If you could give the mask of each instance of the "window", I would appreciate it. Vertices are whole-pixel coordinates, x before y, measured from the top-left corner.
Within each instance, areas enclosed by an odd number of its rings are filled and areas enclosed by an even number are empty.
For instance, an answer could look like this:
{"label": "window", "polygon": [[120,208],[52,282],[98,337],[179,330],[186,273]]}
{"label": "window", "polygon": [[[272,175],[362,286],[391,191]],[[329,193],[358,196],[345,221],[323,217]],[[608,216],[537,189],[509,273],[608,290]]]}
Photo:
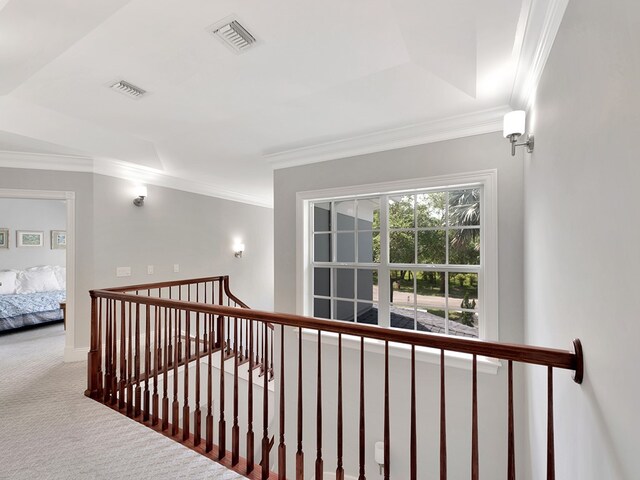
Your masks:
{"label": "window", "polygon": [[497,327],[496,302],[495,211],[494,174],[475,182],[443,184],[421,188],[394,190],[392,184],[386,193],[342,195],[305,199],[308,250],[306,256],[305,314],[325,318],[467,337],[496,338]]}

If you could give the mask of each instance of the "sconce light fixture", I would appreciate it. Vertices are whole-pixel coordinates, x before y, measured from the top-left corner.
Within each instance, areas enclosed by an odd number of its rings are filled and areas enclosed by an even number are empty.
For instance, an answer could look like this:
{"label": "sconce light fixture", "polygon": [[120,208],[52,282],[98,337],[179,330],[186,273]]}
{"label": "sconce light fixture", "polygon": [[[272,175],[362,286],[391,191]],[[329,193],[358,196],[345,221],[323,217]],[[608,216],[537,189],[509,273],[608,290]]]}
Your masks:
{"label": "sconce light fixture", "polygon": [[142,185],[137,187],[135,193],[137,195],[135,199],[133,200],[133,204],[138,207],[142,207],[144,204],[144,200],[147,195],[147,187]]}
{"label": "sconce light fixture", "polygon": [[527,135],[527,141],[523,143],[516,143],[524,133],[525,129],[526,113],[522,110],[518,110],[507,113],[504,117],[503,124],[503,136],[511,142],[511,155],[515,157],[516,147],[521,146],[526,146],[528,154],[532,152],[534,148],[534,135]]}
{"label": "sconce light fixture", "polygon": [[241,258],[245,249],[245,244],[243,243],[239,240],[235,240],[233,245],[233,249],[235,257],[237,258]]}

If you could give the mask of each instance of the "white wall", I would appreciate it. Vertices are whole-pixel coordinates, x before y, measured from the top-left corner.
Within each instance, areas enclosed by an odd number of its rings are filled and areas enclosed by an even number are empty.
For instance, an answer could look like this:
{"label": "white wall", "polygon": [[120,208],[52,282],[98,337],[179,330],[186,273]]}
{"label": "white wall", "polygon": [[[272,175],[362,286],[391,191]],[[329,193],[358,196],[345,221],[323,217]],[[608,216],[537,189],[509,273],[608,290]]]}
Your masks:
{"label": "white wall", "polygon": [[[498,169],[500,323],[500,341],[523,342],[522,187],[522,157],[510,157],[509,145],[498,133],[494,133],[275,171],[275,311],[295,312],[296,302],[296,192],[491,169]],[[481,373],[479,383],[480,409],[480,464],[483,478],[503,478],[506,471],[506,373],[503,367],[497,375]],[[451,368],[447,371],[449,472],[451,478],[467,478],[470,470],[471,381],[469,371]],[[439,366],[421,361],[418,365],[419,436],[420,460],[419,478],[436,478],[438,466],[438,422]],[[409,361],[394,356],[391,360],[391,453],[393,478],[408,478],[409,390]],[[383,358],[378,353],[367,354],[367,413],[366,448],[368,476],[379,478],[373,457],[373,444],[383,439]],[[356,350],[344,348],[345,416],[345,469],[348,474],[357,474],[358,355]],[[323,351],[323,418],[325,471],[335,471],[336,391],[336,347],[324,346]],[[316,342],[312,339],[304,343],[304,384],[305,400],[304,447],[308,478],[315,458],[315,396]],[[287,383],[287,445],[294,447],[296,435],[295,382]],[[286,338],[287,380],[296,378],[297,338],[292,331]],[[521,377],[516,377],[518,406],[517,413],[521,415]],[[524,436],[518,424],[518,454],[522,453]],[[292,472],[293,448],[288,458]]]}
{"label": "white wall", "polygon": [[[535,152],[526,160],[525,176],[526,342],[569,349],[572,337],[580,337],[584,346],[586,375],[581,387],[571,382],[568,373],[558,372],[555,382],[555,409],[557,480],[630,480],[639,478],[640,386],[638,341],[640,337],[637,290],[640,267],[638,196],[639,167],[637,142],[640,137],[640,4],[634,0],[582,0],[570,2],[545,69],[530,116],[532,133],[536,136]],[[532,459],[530,479],[544,478],[545,460],[546,412],[536,407],[546,402],[546,379],[544,371],[530,369],[527,382]]]}
{"label": "white wall", "polygon": [[[264,309],[273,309],[273,217],[270,209],[159,187],[149,186],[145,206],[141,208],[132,205],[134,183],[124,180],[86,173],[0,168],[0,188],[69,191],[76,192],[76,268],[75,347],[89,346],[90,320],[90,307],[88,290],[127,284],[189,278],[206,275],[230,275],[232,292],[251,306]],[[242,236],[247,249],[242,259],[235,258],[231,249],[233,236]],[[116,269],[119,265],[132,267],[132,277],[116,278]],[[147,275],[147,265],[154,265],[154,275]],[[180,273],[173,273],[173,263],[180,264]]]}
{"label": "white wall", "polygon": [[[0,228],[9,228],[9,249],[0,248],[0,269],[13,269],[20,270],[39,265],[54,265],[65,266],[65,249],[51,249],[51,230],[66,230],[66,209],[65,202],[60,200],[18,199],[0,198]],[[41,247],[17,248],[16,233],[19,230],[43,231],[44,235],[44,245]]]}

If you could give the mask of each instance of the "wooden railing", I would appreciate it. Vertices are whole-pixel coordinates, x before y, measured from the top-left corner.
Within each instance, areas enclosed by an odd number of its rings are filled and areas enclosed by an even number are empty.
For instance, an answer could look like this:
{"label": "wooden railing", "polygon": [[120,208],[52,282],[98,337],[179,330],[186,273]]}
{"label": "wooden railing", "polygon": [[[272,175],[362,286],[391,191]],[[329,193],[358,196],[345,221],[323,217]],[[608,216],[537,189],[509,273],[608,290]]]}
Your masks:
{"label": "wooden railing", "polygon": [[[572,369],[576,383],[582,382],[583,364],[580,340],[574,340],[574,352],[412,332],[374,326],[268,312],[249,309],[229,291],[229,277],[212,277],[199,279],[91,291],[92,312],[87,395],[252,479],[303,479],[305,468],[303,429],[303,376],[312,372],[316,378],[316,429],[314,469],[316,480],[322,479],[324,470],[323,446],[322,361],[323,333],[337,334],[337,414],[335,471],[337,479],[344,480],[343,336],[356,337],[359,342],[358,480],[366,480],[365,457],[365,356],[368,338],[383,341],[384,393],[383,428],[384,452],[383,479],[391,478],[390,435],[389,345],[396,343],[410,346],[410,416],[407,439],[401,441],[409,447],[409,475],[411,480],[419,479],[416,413],[416,350],[425,347],[440,351],[440,397],[439,401],[440,479],[447,480],[446,352],[461,352],[471,356],[471,480],[479,479],[478,400],[478,357],[489,357],[507,362],[507,480],[516,479],[513,376],[514,362],[546,366],[548,383],[547,480],[555,479],[555,460],[553,414],[553,369]],[[296,414],[295,471],[287,475],[287,460],[290,450],[285,441],[285,384],[296,382],[294,410]],[[316,362],[303,361],[303,336],[311,334],[317,339]],[[278,389],[278,413],[273,415],[274,348],[279,350],[276,382]],[[270,423],[278,424],[277,461],[271,470],[270,453],[274,441]],[[285,352],[286,331],[297,332],[297,352]],[[293,378],[285,376],[285,365],[293,363],[285,355],[293,355],[297,373]],[[255,462],[255,430],[261,430],[259,469]],[[261,388],[261,415],[255,415],[254,391]],[[228,395],[232,403],[232,425],[229,434],[226,422]],[[225,390],[225,376],[232,377],[232,394]],[[239,386],[246,383],[246,397],[240,399]],[[240,422],[243,426],[244,444],[241,449]],[[274,341],[274,329],[279,335],[279,349]],[[214,425],[214,406],[219,421]],[[227,439],[230,435],[232,445],[227,450]],[[190,374],[196,377],[190,385]],[[201,402],[201,392],[207,399]]]}

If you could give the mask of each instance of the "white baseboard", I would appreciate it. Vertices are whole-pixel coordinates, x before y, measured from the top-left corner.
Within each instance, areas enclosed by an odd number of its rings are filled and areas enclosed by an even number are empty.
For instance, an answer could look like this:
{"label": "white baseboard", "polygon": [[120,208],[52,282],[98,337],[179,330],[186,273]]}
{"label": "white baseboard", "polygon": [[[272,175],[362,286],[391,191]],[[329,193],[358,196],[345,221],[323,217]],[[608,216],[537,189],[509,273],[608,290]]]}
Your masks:
{"label": "white baseboard", "polygon": [[76,348],[70,347],[65,347],[64,354],[64,362],[66,363],[83,361],[87,361],[87,355],[89,351],[89,347],[80,347]]}

